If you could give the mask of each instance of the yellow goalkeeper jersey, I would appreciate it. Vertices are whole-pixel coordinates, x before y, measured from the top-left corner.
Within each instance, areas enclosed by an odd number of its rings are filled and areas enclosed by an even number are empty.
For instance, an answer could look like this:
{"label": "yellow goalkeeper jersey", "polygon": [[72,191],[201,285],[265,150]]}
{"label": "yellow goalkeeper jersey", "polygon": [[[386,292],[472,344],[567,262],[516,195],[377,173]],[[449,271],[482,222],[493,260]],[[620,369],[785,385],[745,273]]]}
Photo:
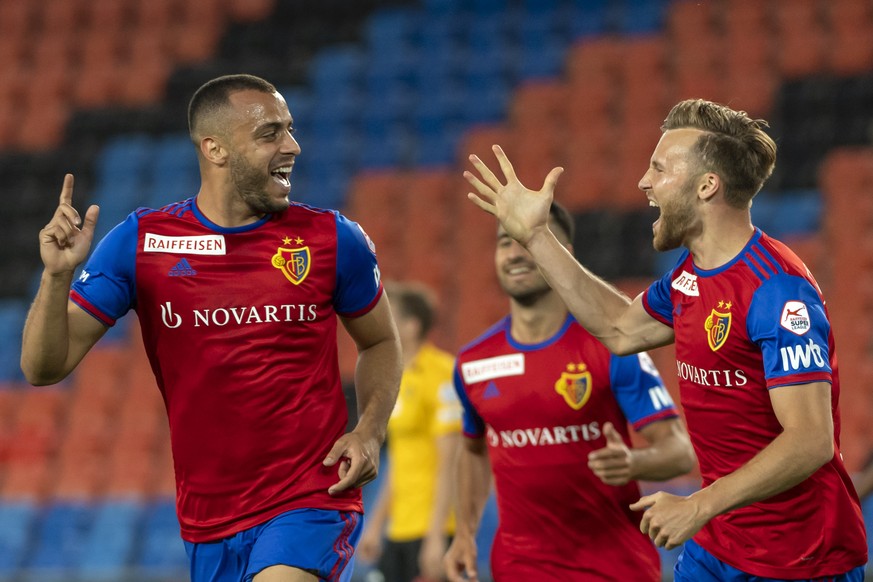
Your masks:
{"label": "yellow goalkeeper jersey", "polygon": [[[436,438],[461,431],[461,407],[453,386],[454,359],[452,355],[426,342],[421,348],[409,368],[404,371],[396,404],[388,423],[388,445],[389,467],[388,476],[391,489],[387,537],[393,541],[401,542],[422,538],[428,530],[434,504],[437,458]],[[454,521],[451,515],[446,525],[447,534],[454,531]]]}

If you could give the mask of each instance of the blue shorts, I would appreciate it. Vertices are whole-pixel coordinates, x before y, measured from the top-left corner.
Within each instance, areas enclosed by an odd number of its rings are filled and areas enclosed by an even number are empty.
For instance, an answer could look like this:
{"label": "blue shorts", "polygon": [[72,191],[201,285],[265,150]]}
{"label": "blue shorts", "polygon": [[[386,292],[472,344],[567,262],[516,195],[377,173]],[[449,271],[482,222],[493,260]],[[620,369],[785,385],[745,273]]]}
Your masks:
{"label": "blue shorts", "polygon": [[312,509],[300,509],[284,513],[262,524],[215,542],[193,543],[185,541],[185,546],[190,562],[191,582],[249,582],[262,570],[273,565],[286,565],[309,572],[328,582],[348,582],[352,576],[355,548],[361,533],[362,521],[360,513]]}
{"label": "blue shorts", "polygon": [[[721,561],[692,540],[688,540],[685,544],[674,568],[674,582],[788,582],[782,579],[769,578],[752,575],[741,571]],[[798,582],[864,582],[865,566],[860,566],[840,575],[808,579]]]}

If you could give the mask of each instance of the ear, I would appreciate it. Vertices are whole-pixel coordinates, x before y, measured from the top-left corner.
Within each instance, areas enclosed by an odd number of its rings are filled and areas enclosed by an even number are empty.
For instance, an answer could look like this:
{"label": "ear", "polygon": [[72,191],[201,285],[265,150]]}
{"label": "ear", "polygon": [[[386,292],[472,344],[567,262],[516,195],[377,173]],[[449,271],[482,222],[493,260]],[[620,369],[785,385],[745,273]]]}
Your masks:
{"label": "ear", "polygon": [[703,201],[710,201],[721,188],[721,180],[720,176],[712,172],[708,172],[701,177],[697,187],[697,194],[699,199]]}
{"label": "ear", "polygon": [[200,150],[205,159],[214,164],[221,166],[227,161],[228,151],[215,137],[204,137],[200,143]]}

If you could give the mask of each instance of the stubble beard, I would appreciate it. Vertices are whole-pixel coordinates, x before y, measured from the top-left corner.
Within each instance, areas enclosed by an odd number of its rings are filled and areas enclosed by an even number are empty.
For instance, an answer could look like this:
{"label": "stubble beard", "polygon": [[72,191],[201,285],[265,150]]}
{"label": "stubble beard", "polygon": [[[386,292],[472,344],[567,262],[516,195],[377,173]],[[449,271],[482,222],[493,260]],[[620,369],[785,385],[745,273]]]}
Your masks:
{"label": "stubble beard", "polygon": [[690,232],[699,227],[699,219],[696,215],[695,209],[691,199],[691,193],[693,186],[690,180],[682,188],[676,197],[661,207],[661,224],[653,240],[654,249],[660,252],[669,251],[683,246]]}
{"label": "stubble beard", "polygon": [[264,174],[240,156],[233,156],[230,161],[230,170],[231,180],[241,200],[255,212],[261,214],[269,214],[284,211],[289,207],[289,201],[287,196],[281,199],[277,199],[268,195],[267,186],[272,177]]}

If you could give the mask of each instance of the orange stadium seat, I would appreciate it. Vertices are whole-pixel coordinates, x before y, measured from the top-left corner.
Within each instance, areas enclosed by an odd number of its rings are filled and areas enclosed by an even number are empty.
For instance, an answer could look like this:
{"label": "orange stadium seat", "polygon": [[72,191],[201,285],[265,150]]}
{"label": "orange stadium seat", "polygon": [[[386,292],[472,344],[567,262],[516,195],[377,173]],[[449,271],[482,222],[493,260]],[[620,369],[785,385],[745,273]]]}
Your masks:
{"label": "orange stadium seat", "polygon": [[83,19],[87,24],[89,31],[97,36],[115,31],[122,32],[128,28],[131,18],[130,9],[135,3],[112,0],[91,0],[85,3],[87,9]]}
{"label": "orange stadium seat", "polygon": [[275,0],[227,0],[226,5],[230,16],[234,21],[241,22],[253,22],[265,19],[271,14],[274,8]]}
{"label": "orange stadium seat", "polygon": [[777,62],[781,75],[786,78],[796,78],[814,74],[824,70],[826,41],[822,15],[819,11],[818,2],[811,0],[775,0],[774,5],[777,36]]}
{"label": "orange stadium seat", "polygon": [[0,3],[0,37],[11,36],[15,36],[19,34],[25,34],[31,30],[35,19],[33,7],[37,5],[35,2],[19,1],[21,2],[4,2]]}
{"label": "orange stadium seat", "polygon": [[832,23],[831,33],[827,44],[826,57],[828,71],[833,74],[842,76],[859,75],[867,73],[873,68],[873,22],[869,19],[858,19],[854,20],[839,20]]}
{"label": "orange stadium seat", "polygon": [[170,29],[175,22],[176,15],[175,13],[176,5],[179,4],[176,0],[150,0],[147,2],[134,2],[132,7],[133,11],[132,17],[133,23],[139,34],[146,35],[159,34]]}
{"label": "orange stadium seat", "polygon": [[38,19],[40,27],[40,42],[45,41],[56,35],[68,34],[78,29],[82,26],[86,9],[86,2],[82,0],[47,0],[42,2],[37,2],[33,4],[39,12]]}
{"label": "orange stadium seat", "polygon": [[4,464],[0,486],[0,499],[8,501],[26,501],[39,502],[44,500],[48,493],[48,488],[50,481],[53,477],[51,465],[45,460],[41,459],[16,459]]}
{"label": "orange stadium seat", "polygon": [[186,26],[183,31],[178,31],[171,35],[171,52],[175,60],[182,64],[202,61],[213,55],[217,47],[221,31],[221,21],[213,19],[214,25],[208,22],[200,23],[196,25]]}

